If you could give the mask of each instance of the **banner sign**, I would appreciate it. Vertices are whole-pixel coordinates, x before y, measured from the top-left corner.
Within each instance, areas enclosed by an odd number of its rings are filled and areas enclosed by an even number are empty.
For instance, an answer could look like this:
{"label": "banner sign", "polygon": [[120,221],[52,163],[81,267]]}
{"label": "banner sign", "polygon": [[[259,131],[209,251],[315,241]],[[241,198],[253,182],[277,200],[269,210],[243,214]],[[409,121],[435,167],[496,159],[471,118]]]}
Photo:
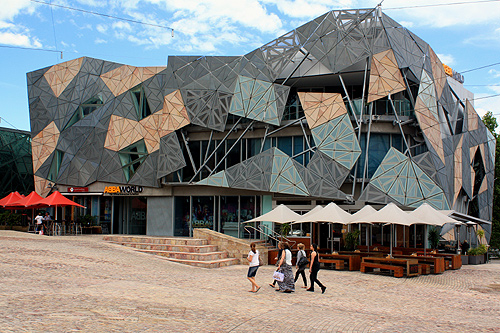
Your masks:
{"label": "banner sign", "polygon": [[143,192],[143,187],[141,186],[106,186],[104,190],[104,194],[125,195],[137,195]]}

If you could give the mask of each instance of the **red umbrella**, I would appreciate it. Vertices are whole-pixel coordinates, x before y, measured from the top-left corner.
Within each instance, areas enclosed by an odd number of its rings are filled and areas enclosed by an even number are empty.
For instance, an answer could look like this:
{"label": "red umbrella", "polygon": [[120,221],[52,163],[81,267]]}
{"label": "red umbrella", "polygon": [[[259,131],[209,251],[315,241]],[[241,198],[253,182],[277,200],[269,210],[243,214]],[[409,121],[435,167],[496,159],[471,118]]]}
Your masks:
{"label": "red umbrella", "polygon": [[36,205],[39,207],[48,206],[55,206],[56,215],[55,217],[57,221],[57,207],[71,206],[75,206],[83,208],[87,208],[86,207],[76,203],[65,197],[58,191],[55,191],[54,193],[44,199],[40,200]]}
{"label": "red umbrella", "polygon": [[24,197],[16,191],[17,192],[12,192],[8,195],[0,200],[0,206],[8,206],[17,201],[18,201]]}
{"label": "red umbrella", "polygon": [[75,206],[83,208],[87,208],[75,202],[74,202],[67,198],[62,195],[59,191],[55,191],[54,193],[44,199],[43,199],[36,203],[36,205],[43,206],[54,206],[58,207],[71,206]]}
{"label": "red umbrella", "polygon": [[9,206],[13,208],[17,208],[21,209],[29,207],[32,208],[38,208],[35,206],[38,206],[38,202],[42,200],[43,198],[34,191],[33,191],[27,196],[22,198],[17,201],[13,202],[8,205]]}

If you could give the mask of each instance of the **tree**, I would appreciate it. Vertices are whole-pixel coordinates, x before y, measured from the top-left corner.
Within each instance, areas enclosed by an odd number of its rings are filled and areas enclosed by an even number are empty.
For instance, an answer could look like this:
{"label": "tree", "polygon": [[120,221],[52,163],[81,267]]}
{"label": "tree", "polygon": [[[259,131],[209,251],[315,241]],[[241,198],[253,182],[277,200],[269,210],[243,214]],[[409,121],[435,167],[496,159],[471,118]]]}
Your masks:
{"label": "tree", "polygon": [[[500,248],[500,179],[495,177],[494,187],[493,202],[492,226],[492,230],[490,242],[490,246],[494,248]],[[482,118],[483,122],[493,135],[496,139],[495,167],[495,176],[500,174],[500,136],[496,134],[496,130],[498,126],[498,123],[492,112],[488,111]]]}

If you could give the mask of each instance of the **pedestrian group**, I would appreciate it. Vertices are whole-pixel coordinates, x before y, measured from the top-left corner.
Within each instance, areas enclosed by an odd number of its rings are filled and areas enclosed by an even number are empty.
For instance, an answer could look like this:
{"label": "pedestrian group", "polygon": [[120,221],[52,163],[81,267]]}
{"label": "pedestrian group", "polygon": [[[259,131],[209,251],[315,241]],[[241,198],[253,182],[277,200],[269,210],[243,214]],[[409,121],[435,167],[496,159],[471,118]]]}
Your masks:
{"label": "pedestrian group", "polygon": [[[311,254],[308,260],[304,244],[300,243],[297,245],[298,251],[296,261],[296,270],[294,278],[292,268],[292,255],[290,245],[286,242],[279,242],[278,247],[278,256],[274,259],[277,259],[277,268],[273,275],[273,282],[268,284],[278,292],[289,293],[295,292],[295,283],[300,275],[302,276],[303,286],[307,291],[314,292],[315,283],[321,288],[322,293],[326,292],[326,287],[317,278],[318,272],[320,268],[319,257],[316,244],[312,244],[310,247]],[[255,243],[250,243],[250,251],[247,257],[249,264],[247,276],[252,285],[250,292],[257,292],[262,288],[257,283],[255,279],[258,268],[262,265],[262,260],[258,251]],[[308,289],[307,282],[305,271],[309,267],[310,277],[310,285]],[[276,282],[278,286],[276,289]]]}

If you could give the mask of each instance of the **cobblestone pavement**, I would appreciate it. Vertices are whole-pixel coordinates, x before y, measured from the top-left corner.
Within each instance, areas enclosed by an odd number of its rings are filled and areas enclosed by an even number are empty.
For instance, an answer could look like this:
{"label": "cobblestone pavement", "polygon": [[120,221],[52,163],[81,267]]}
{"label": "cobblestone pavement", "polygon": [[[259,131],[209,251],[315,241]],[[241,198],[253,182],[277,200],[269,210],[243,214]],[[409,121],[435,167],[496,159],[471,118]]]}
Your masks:
{"label": "cobblestone pavement", "polygon": [[246,278],[247,267],[242,265],[210,270],[176,264],[152,255],[140,253],[129,248],[103,242],[101,237],[97,235],[52,237],[0,230],[0,332],[272,332],[458,332],[500,332],[500,262],[476,266],[465,266],[460,270],[407,279],[356,272],[321,270],[318,277],[328,288],[325,294],[306,292],[299,278],[295,294],[278,293],[268,286],[273,272],[273,266],[260,267],[256,280],[263,288],[257,293],[249,293],[250,284]]}

